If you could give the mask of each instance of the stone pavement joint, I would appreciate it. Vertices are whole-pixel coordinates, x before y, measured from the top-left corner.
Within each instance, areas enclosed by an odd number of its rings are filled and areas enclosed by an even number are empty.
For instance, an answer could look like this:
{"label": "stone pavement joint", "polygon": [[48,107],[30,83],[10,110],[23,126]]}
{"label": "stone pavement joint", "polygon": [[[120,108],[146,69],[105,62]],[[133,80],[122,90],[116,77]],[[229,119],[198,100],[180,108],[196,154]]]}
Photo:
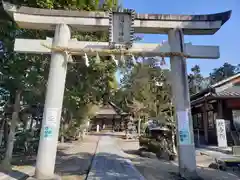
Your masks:
{"label": "stone pavement joint", "polygon": [[134,166],[130,160],[125,158],[124,157],[124,153],[119,147],[116,143],[114,139],[108,136],[102,136],[99,141],[95,156],[89,173],[87,179],[88,180],[140,180],[144,180],[144,178],[140,173]]}

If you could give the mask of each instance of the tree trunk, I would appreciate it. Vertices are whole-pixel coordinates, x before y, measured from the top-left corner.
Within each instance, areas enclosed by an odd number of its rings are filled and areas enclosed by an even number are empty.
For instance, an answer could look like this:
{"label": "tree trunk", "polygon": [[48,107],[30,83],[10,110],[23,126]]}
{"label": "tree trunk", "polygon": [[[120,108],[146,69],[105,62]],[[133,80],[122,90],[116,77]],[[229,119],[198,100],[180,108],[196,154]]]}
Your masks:
{"label": "tree trunk", "polygon": [[4,134],[4,129],[5,121],[7,120],[3,119],[3,121],[1,125],[0,132],[0,147],[1,147]]}
{"label": "tree trunk", "polygon": [[[26,131],[28,130],[28,122],[24,122],[23,125],[24,125],[23,130]],[[24,119],[24,121],[25,121],[25,120]]]}
{"label": "tree trunk", "polygon": [[30,124],[30,130],[32,133],[33,127],[33,125],[34,119],[31,115]]}
{"label": "tree trunk", "polygon": [[36,128],[40,130],[41,132],[42,125],[43,117],[41,117],[41,115],[40,108],[41,108],[39,104],[38,103],[37,108],[36,112],[37,110],[36,115],[36,120],[35,118],[36,122]]}
{"label": "tree trunk", "polygon": [[125,136],[127,140],[128,138],[128,119],[126,118],[124,119],[125,127]]}
{"label": "tree trunk", "polygon": [[78,139],[77,137],[78,141],[82,141],[83,139],[83,131],[85,131],[81,128],[81,124],[79,127],[78,135]]}
{"label": "tree trunk", "polygon": [[65,132],[67,132],[69,128],[69,124],[70,122],[69,121],[65,119],[63,123],[63,133],[64,131],[63,136],[64,136],[68,138],[67,135],[70,135]]}
{"label": "tree trunk", "polygon": [[60,139],[61,143],[64,143],[65,140],[63,135],[61,135],[61,141]]}
{"label": "tree trunk", "polygon": [[[178,153],[176,147],[175,136],[177,132],[176,133],[176,128],[172,127],[172,141],[173,151],[176,155]],[[173,110],[172,99],[171,102],[171,110],[172,108],[171,113],[172,119],[172,123],[176,123],[176,117],[175,110]]]}
{"label": "tree trunk", "polygon": [[61,143],[64,143],[65,139],[64,138],[64,120],[62,116],[61,121],[60,127],[61,129],[61,139],[60,137],[61,141],[60,139]]}
{"label": "tree trunk", "polygon": [[4,125],[4,130],[3,135],[4,133],[3,141],[4,139],[4,146],[6,146],[8,138],[9,131],[9,127],[8,122],[9,122],[9,118],[6,117],[6,119]]}
{"label": "tree trunk", "polygon": [[10,130],[8,137],[7,147],[5,157],[2,163],[4,169],[9,170],[11,166],[10,165],[12,158],[12,156],[14,145],[15,132],[19,116],[20,106],[21,95],[21,91],[17,90],[15,95],[15,99],[13,111],[11,123]]}

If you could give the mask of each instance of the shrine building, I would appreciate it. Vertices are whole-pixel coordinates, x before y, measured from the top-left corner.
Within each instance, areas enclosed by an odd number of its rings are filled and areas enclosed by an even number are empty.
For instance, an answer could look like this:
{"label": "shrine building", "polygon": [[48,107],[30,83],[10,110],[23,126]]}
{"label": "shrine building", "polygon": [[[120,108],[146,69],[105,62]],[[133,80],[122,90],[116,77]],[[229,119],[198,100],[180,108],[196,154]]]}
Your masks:
{"label": "shrine building", "polygon": [[193,123],[194,131],[195,143],[213,145],[217,145],[216,119],[224,119],[225,121],[226,131],[228,144],[229,146],[236,145],[240,145],[239,137],[240,133],[240,77],[240,73],[212,85],[209,87],[191,96],[191,107]]}

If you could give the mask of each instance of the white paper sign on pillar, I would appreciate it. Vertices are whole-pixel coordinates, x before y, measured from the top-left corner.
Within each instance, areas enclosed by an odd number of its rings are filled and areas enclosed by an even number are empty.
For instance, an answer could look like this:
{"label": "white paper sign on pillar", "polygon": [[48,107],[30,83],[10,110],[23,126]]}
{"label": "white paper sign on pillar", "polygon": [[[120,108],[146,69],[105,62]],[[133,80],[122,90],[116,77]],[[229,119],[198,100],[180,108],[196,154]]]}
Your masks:
{"label": "white paper sign on pillar", "polygon": [[54,134],[53,134],[56,128],[57,122],[57,118],[59,109],[57,108],[48,108],[46,111],[45,117],[46,121],[46,125],[44,127],[44,132],[43,130],[44,136],[44,138],[50,140],[53,138]]}
{"label": "white paper sign on pillar", "polygon": [[46,124],[50,126],[55,126],[57,125],[57,121],[58,113],[59,109],[57,108],[48,108],[46,111]]}
{"label": "white paper sign on pillar", "polygon": [[227,143],[226,129],[225,124],[225,120],[223,119],[216,119],[216,126],[217,132],[218,146],[221,147],[226,147],[228,146]]}

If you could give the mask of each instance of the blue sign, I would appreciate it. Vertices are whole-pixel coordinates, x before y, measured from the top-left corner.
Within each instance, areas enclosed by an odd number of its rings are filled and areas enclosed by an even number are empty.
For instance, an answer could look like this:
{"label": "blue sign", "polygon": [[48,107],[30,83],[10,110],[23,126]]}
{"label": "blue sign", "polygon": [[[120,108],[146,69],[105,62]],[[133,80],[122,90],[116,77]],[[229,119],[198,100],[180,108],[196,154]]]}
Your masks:
{"label": "blue sign", "polygon": [[189,114],[188,116],[189,112],[187,111],[181,111],[177,112],[178,125],[179,139],[179,143],[183,145],[190,145],[191,143],[190,131],[189,126]]}
{"label": "blue sign", "polygon": [[48,138],[53,136],[53,129],[50,127],[45,127],[44,130],[44,138]]}
{"label": "blue sign", "polygon": [[184,130],[180,130],[179,132],[179,136],[180,144],[187,145],[191,144],[190,143],[190,141],[189,132],[185,130],[184,132]]}

